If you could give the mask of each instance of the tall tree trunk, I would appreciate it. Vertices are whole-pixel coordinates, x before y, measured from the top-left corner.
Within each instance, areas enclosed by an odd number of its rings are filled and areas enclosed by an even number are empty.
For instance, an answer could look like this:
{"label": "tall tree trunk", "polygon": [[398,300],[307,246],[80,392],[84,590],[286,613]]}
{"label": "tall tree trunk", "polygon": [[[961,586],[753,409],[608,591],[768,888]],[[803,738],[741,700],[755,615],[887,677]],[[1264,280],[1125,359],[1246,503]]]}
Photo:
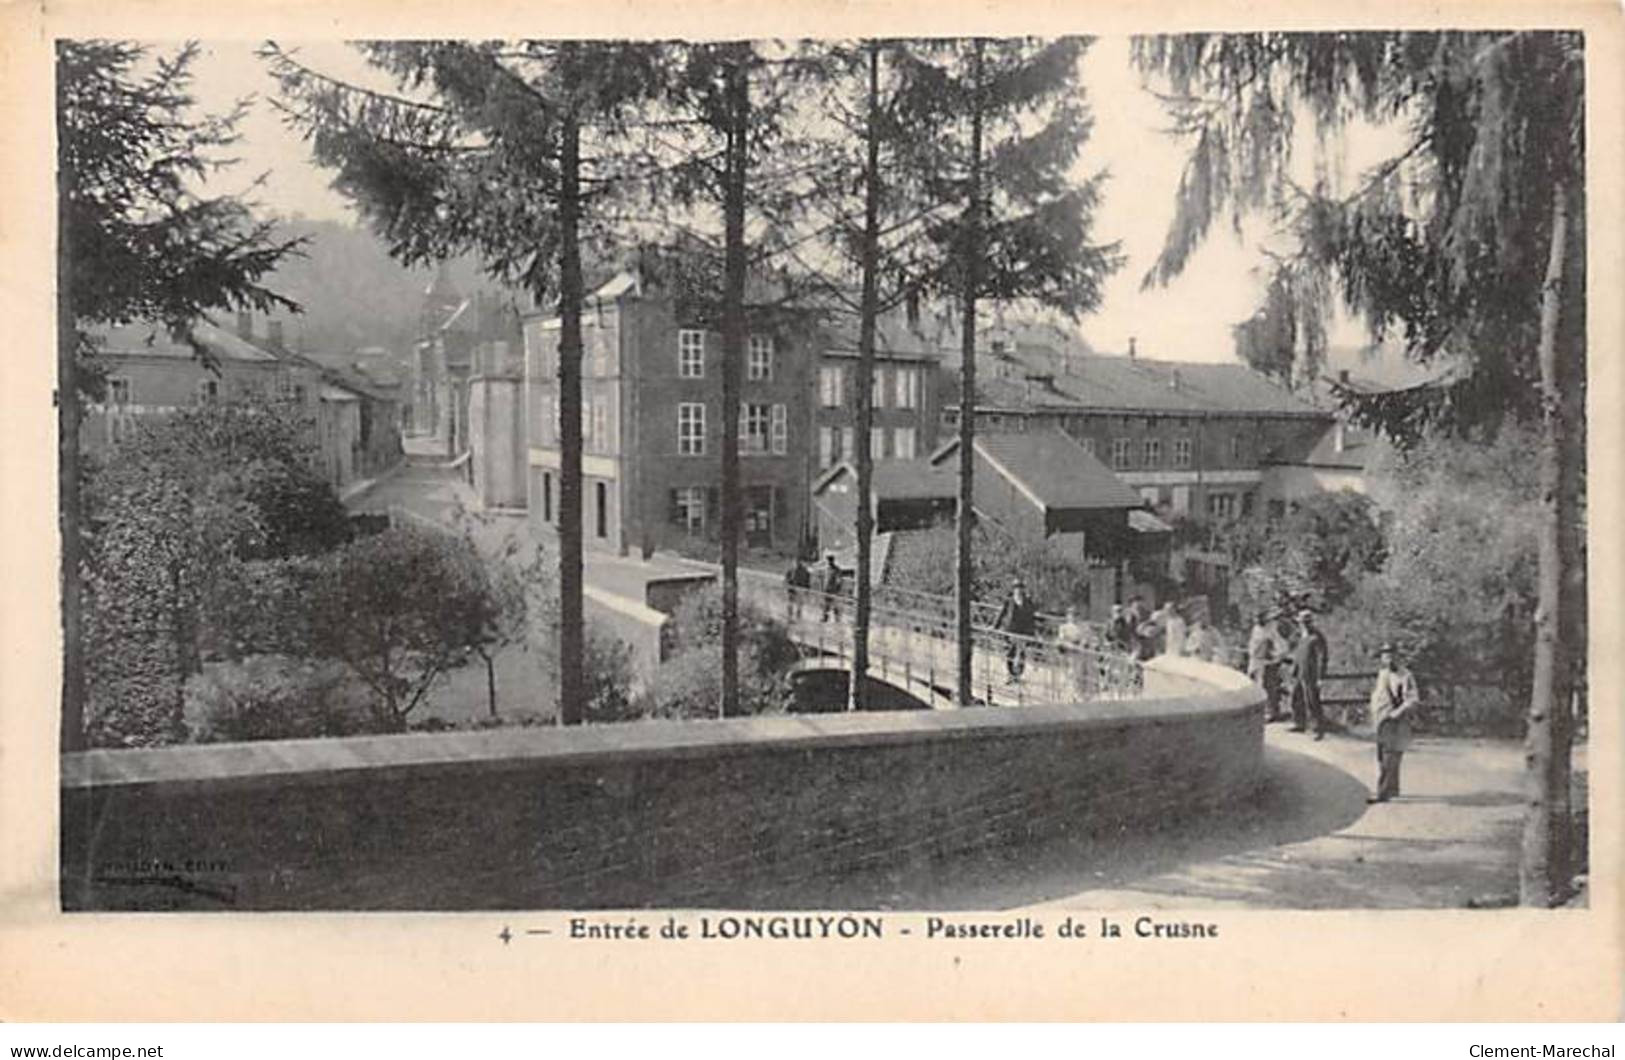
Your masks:
{"label": "tall tree trunk", "polygon": [[559,574],[560,596],[559,646],[559,716],[563,725],[579,724],[584,718],[583,490],[582,469],[582,304],[584,296],[579,244],[580,198],[580,127],[573,109],[564,115],[561,130],[560,195],[559,210],[560,232],[560,340],[558,364],[561,456],[559,508]]}
{"label": "tall tree trunk", "polygon": [[745,266],[744,225],[748,116],[749,105],[743,45],[737,45],[727,75],[728,129],[724,184],[725,265],[722,335],[721,527],[722,545],[722,716],[729,717],[739,714],[739,678],[738,565],[741,496],[739,455],[740,375],[746,328],[744,308]]}
{"label": "tall tree trunk", "polygon": [[1548,907],[1566,899],[1571,883],[1569,817],[1570,806],[1571,676],[1566,661],[1569,634],[1564,588],[1567,531],[1575,513],[1575,499],[1565,487],[1564,459],[1569,456],[1562,351],[1559,335],[1568,221],[1568,189],[1561,179],[1554,187],[1549,258],[1542,294],[1538,356],[1542,407],[1542,430],[1539,461],[1542,510],[1539,531],[1539,560],[1534,668],[1526,747],[1528,799],[1520,868],[1520,902],[1527,906]]}
{"label": "tall tree trunk", "polygon": [[877,305],[879,165],[879,134],[878,43],[868,43],[868,112],[866,133],[865,190],[865,225],[861,250],[862,285],[860,311],[857,429],[856,596],[853,659],[849,688],[848,710],[860,709],[863,682],[868,670],[871,611],[871,555],[874,526],[872,507],[872,480],[873,462],[870,442],[873,426],[873,391]]}
{"label": "tall tree trunk", "polygon": [[59,160],[58,180],[57,357],[58,454],[61,615],[63,641],[61,707],[59,747],[61,751],[77,751],[85,747],[85,677],[82,618],[80,449],[81,414],[77,366],[77,331],[70,290],[68,192],[74,178],[66,161]]}
{"label": "tall tree trunk", "polygon": [[956,623],[957,665],[957,699],[959,706],[969,706],[973,702],[972,667],[974,646],[972,623],[973,562],[972,549],[975,402],[976,303],[979,291],[982,224],[982,138],[983,134],[982,65],[983,41],[978,38],[972,44],[973,93],[968,201],[966,209],[964,238],[961,245],[963,286],[962,301],[962,374],[959,433],[959,494],[957,518]]}

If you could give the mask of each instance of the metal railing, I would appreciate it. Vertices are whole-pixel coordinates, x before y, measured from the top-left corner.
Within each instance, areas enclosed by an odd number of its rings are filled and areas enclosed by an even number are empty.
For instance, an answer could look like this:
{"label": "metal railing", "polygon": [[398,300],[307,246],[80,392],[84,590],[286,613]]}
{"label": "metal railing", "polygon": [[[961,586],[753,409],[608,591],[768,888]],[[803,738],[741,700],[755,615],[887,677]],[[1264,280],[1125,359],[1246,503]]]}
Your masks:
{"label": "metal railing", "polygon": [[[1053,637],[1020,635],[982,625],[972,625],[972,696],[977,705],[1018,706],[1138,697],[1144,684],[1143,669],[1135,659],[1087,639],[1064,643]],[[910,591],[889,589],[876,594],[872,604],[869,645],[869,676],[907,690],[935,707],[955,706],[957,679],[956,627],[951,600]],[[770,613],[785,620],[793,637],[809,654],[809,662],[822,659],[849,671],[853,660],[855,600],[850,596],[741,579],[741,592]],[[990,623],[997,613],[981,612]]]}

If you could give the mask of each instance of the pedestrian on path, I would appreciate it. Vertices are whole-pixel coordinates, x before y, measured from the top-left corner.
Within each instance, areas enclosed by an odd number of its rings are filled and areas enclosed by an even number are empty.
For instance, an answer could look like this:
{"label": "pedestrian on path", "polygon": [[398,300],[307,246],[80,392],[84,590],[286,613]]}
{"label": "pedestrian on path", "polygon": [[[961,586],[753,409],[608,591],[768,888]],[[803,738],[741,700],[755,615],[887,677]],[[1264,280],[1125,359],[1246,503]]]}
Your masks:
{"label": "pedestrian on path", "polygon": [[1380,650],[1381,668],[1377,675],[1370,702],[1371,716],[1376,726],[1378,767],[1379,771],[1376,793],[1366,799],[1368,803],[1385,802],[1400,795],[1400,770],[1402,757],[1411,740],[1411,720],[1421,704],[1417,681],[1392,643],[1384,643]]}
{"label": "pedestrian on path", "polygon": [[1007,670],[1012,681],[1019,681],[1025,665],[1025,638],[1032,637],[1036,629],[1036,608],[1026,594],[1024,584],[1019,578],[1013,582],[1011,593],[1002,606],[996,621],[996,627],[1010,635],[1006,653]]}
{"label": "pedestrian on path", "polygon": [[811,586],[811,572],[799,553],[795,558],[793,564],[785,575],[789,618],[792,622],[800,621],[805,593]]}
{"label": "pedestrian on path", "polygon": [[1164,653],[1173,656],[1186,655],[1188,626],[1178,607],[1171,601],[1164,605],[1162,623],[1164,635]]}
{"label": "pedestrian on path", "polygon": [[1328,652],[1325,636],[1315,627],[1313,612],[1303,608],[1298,615],[1301,632],[1293,653],[1294,685],[1292,699],[1293,725],[1291,731],[1306,732],[1308,718],[1313,716],[1315,740],[1323,740],[1327,726],[1321,703],[1319,687],[1327,668]]}
{"label": "pedestrian on path", "polygon": [[1281,679],[1280,664],[1283,651],[1275,627],[1275,612],[1260,610],[1250,634],[1248,648],[1247,672],[1250,678],[1264,690],[1266,697],[1266,722],[1282,721],[1286,716],[1280,706]]}
{"label": "pedestrian on path", "polygon": [[822,573],[822,583],[820,588],[824,595],[823,610],[821,621],[828,621],[833,612],[838,621],[841,617],[839,598],[843,590],[844,573],[837,563],[834,552],[826,555],[826,565]]}

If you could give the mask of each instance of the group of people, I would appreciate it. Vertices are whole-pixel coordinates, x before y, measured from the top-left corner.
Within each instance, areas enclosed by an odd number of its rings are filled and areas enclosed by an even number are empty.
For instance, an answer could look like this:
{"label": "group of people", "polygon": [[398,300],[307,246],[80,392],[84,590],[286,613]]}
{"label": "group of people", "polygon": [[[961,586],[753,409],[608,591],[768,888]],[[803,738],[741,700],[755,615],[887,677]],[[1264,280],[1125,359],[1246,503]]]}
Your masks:
{"label": "group of people", "polygon": [[[833,614],[839,621],[839,600],[844,591],[846,573],[839,565],[833,552],[825,556],[825,565],[818,570],[816,577],[818,592],[822,594],[823,603],[821,621],[828,621]],[[815,574],[799,554],[785,576],[790,621],[799,621],[802,615],[805,598],[814,588]]]}
{"label": "group of people", "polygon": [[1208,621],[1204,611],[1198,609],[1188,621],[1179,606],[1170,600],[1157,610],[1149,610],[1140,596],[1134,595],[1126,605],[1113,604],[1106,632],[1109,645],[1142,661],[1163,654],[1194,657],[1223,664],[1228,662],[1226,647],[1220,632]]}
{"label": "group of people", "polygon": [[[1323,739],[1328,727],[1320,696],[1320,686],[1327,671],[1328,651],[1326,638],[1316,625],[1313,612],[1305,607],[1297,612],[1295,625],[1282,611],[1270,610],[1258,613],[1249,637],[1247,673],[1266,692],[1266,721],[1273,722],[1291,719],[1293,732],[1306,732],[1312,719],[1316,741]],[[1280,705],[1284,693],[1290,705],[1290,716]]]}

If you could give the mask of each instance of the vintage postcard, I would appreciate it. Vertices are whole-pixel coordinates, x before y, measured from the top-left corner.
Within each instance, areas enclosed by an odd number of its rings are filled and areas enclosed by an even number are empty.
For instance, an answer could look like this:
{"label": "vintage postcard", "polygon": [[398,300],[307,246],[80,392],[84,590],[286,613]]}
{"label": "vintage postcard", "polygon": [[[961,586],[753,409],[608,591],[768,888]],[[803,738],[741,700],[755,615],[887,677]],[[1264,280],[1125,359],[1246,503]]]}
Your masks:
{"label": "vintage postcard", "polygon": [[76,5],[3,11],[4,253],[11,404],[0,793],[0,1014],[10,1019],[1604,1020],[1620,1008],[1618,557],[1621,13],[1606,3],[1406,6],[751,4]]}

